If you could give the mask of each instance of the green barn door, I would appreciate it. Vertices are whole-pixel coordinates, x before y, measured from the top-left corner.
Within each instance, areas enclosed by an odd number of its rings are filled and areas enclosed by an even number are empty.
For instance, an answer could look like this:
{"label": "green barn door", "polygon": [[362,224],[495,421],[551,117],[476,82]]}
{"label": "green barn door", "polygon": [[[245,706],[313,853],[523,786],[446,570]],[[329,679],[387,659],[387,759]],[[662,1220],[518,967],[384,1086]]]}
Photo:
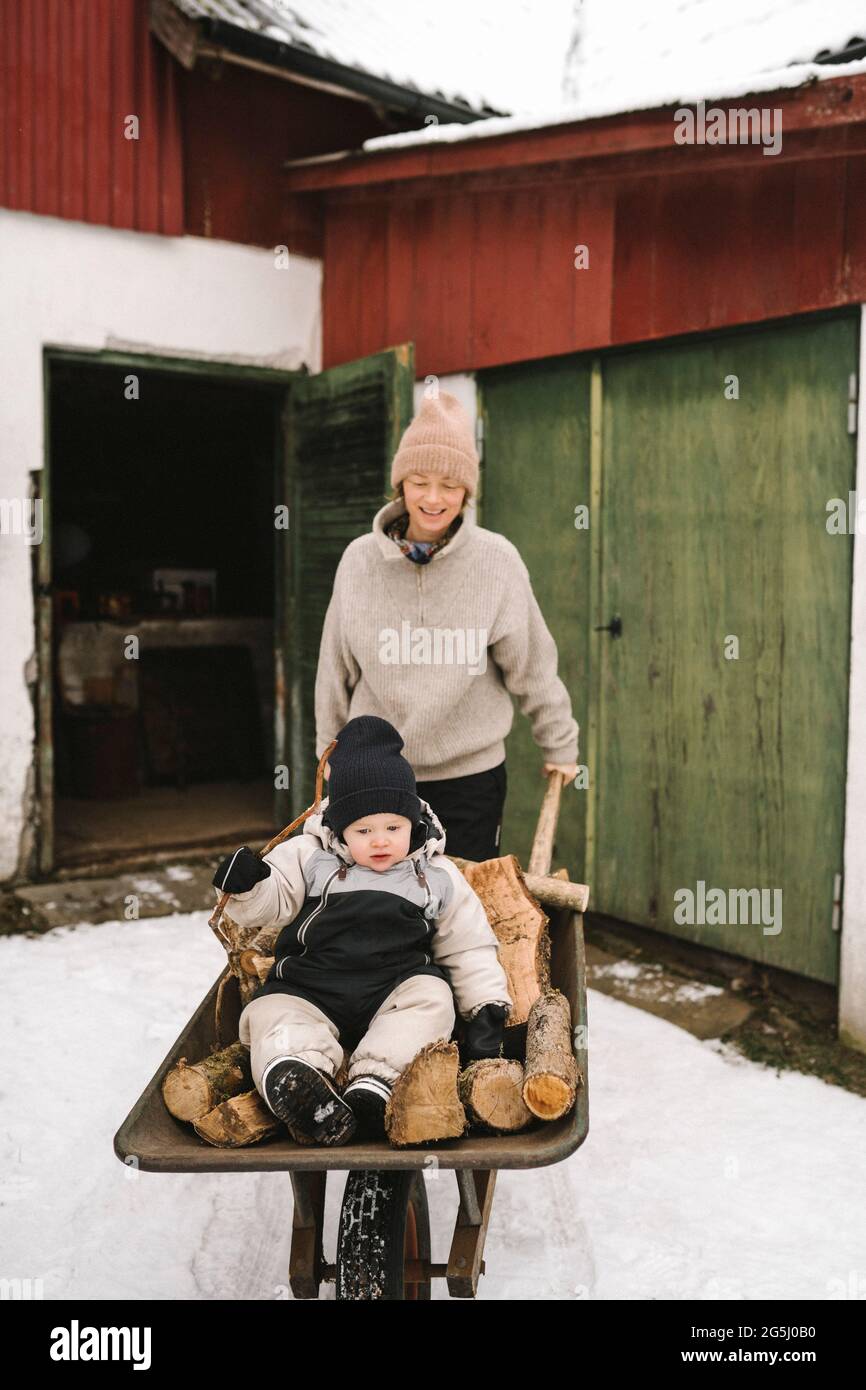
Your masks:
{"label": "green barn door", "polygon": [[[619,620],[622,634],[591,632],[598,725],[594,763],[595,853],[588,870],[594,910],[830,982],[837,980],[838,935],[833,931],[834,876],[842,871],[852,537],[827,533],[827,503],[854,488],[855,442],[847,427],[849,375],[857,371],[857,319],[846,316],[613,355],[604,359],[601,423],[602,537],[597,627]],[[757,899],[739,899],[740,924],[689,923],[674,920],[689,909],[677,890],[693,890],[697,915],[701,881],[705,891],[767,889],[767,911],[759,922]],[[781,889],[781,932],[770,922]],[[739,399],[726,399],[726,384],[736,377]]]}
{"label": "green barn door", "polygon": [[316,768],[314,690],[321,634],[337,564],[350,541],[369,530],[375,513],[384,503],[390,484],[390,466],[402,433],[413,417],[414,351],[410,343],[300,379],[290,389],[285,407],[282,500],[290,506],[289,530],[278,534],[277,707],[277,763],[289,767],[289,790],[277,798],[278,820],[289,821],[301,813],[313,800]]}
{"label": "green barn door", "polygon": [[[559,675],[571,696],[574,716],[579,726],[579,762],[585,763],[590,618],[591,536],[576,508],[590,506],[590,367],[586,359],[572,356],[485,371],[479,375],[484,444],[479,519],[485,528],[505,534],[517,547],[527,567],[539,606],[557,645]],[[500,848],[527,863],[546,782],[541,775],[543,756],[533,740],[530,720],[522,715],[515,700],[515,720],[506,742],[507,792]],[[554,867],[566,866],[572,879],[580,879],[584,864],[587,791],[573,783],[563,794],[556,838]]]}

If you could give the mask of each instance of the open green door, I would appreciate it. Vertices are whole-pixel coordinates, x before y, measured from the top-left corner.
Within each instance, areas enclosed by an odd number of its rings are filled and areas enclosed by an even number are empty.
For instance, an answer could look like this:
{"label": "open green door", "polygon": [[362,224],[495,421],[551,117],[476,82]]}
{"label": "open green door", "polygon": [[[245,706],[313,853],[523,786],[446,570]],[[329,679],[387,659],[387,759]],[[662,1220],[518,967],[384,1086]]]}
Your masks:
{"label": "open green door", "polygon": [[289,390],[284,416],[284,474],[281,500],[290,507],[289,530],[277,533],[279,545],[277,635],[276,763],[288,768],[289,788],[277,796],[277,822],[288,823],[313,801],[316,762],[315,745],[314,688],[322,629],[337,566],[348,543],[369,529],[375,512],[383,505],[390,485],[390,466],[400,438],[413,416],[414,345],[406,344],[299,379]]}

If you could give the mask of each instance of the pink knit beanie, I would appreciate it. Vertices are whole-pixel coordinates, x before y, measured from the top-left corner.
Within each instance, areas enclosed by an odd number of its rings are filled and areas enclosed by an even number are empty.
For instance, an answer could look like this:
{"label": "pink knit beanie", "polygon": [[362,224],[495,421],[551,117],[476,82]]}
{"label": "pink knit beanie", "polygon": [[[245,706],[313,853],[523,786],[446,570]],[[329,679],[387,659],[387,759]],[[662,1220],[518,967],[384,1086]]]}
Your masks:
{"label": "pink knit beanie", "polygon": [[394,487],[414,471],[452,477],[465,487],[469,496],[477,491],[479,464],[470,418],[454,394],[441,390],[437,397],[424,399],[418,413],[403,434],[392,464],[391,481]]}

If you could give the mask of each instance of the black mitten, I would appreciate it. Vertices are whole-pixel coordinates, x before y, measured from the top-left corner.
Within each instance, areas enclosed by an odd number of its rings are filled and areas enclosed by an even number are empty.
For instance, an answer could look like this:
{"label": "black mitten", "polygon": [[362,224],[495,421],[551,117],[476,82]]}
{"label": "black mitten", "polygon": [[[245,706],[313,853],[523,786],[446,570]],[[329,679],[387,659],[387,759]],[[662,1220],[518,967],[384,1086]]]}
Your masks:
{"label": "black mitten", "polygon": [[498,1058],[501,1054],[504,1032],[504,1021],[510,1010],[503,1004],[490,1003],[481,1008],[465,1025],[464,1057],[466,1062],[486,1058]]}
{"label": "black mitten", "polygon": [[241,893],[252,889],[256,883],[270,876],[270,866],[248,847],[243,846],[223,859],[218,867],[212,880],[213,885],[222,891],[233,893]]}

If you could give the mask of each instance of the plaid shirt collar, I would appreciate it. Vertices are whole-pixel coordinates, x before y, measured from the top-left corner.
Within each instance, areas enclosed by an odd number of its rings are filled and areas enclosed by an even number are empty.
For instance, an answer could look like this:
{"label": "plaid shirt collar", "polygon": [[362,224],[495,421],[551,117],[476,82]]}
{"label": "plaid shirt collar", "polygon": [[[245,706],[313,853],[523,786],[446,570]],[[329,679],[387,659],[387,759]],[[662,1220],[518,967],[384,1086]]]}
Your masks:
{"label": "plaid shirt collar", "polygon": [[463,518],[459,515],[455,519],[444,536],[437,540],[429,542],[408,540],[405,534],[408,528],[410,518],[408,512],[404,512],[393,521],[387,529],[386,533],[397,545],[405,556],[416,563],[423,564],[429,563],[435,553],[444,547],[461,526]]}

